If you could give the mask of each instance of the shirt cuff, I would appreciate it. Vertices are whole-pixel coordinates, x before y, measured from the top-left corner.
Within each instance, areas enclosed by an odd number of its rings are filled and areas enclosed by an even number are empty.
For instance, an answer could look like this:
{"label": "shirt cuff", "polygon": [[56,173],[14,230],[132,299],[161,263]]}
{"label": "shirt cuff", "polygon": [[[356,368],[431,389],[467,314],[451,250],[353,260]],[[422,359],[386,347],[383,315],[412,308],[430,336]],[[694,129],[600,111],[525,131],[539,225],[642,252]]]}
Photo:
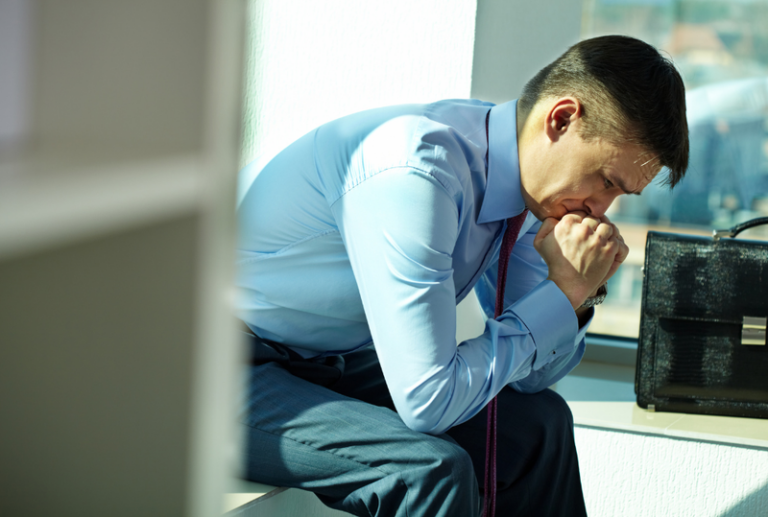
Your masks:
{"label": "shirt cuff", "polygon": [[[578,331],[578,319],[568,299],[556,284],[550,280],[545,280],[507,309],[518,317],[529,330],[537,350],[532,367],[537,370],[564,354],[572,352],[576,344],[575,338]],[[586,332],[587,324],[583,330]]]}

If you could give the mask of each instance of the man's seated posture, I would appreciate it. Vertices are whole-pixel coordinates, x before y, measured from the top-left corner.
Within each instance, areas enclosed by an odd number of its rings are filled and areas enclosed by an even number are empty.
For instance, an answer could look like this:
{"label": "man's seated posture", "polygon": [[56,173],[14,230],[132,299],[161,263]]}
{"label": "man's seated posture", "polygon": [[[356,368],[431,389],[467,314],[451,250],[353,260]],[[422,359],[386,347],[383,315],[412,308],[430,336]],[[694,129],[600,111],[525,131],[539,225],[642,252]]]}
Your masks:
{"label": "man's seated posture", "polygon": [[[596,302],[628,251],[616,227],[604,216],[607,208],[621,194],[639,194],[665,166],[672,186],[681,179],[687,167],[688,143],[683,82],[672,64],[646,43],[627,37],[611,36],[582,41],[540,72],[526,85],[521,99],[496,106],[475,100],[452,100],[369,110],[327,123],[294,142],[258,171],[243,171],[254,178],[239,204],[239,315],[252,332],[252,366],[246,407],[247,477],[258,482],[311,490],[327,505],[360,516],[480,516],[485,488],[486,406],[497,396],[496,515],[585,516],[570,410],[560,396],[548,389],[578,364],[585,350],[585,334]],[[489,318],[482,336],[456,343],[456,305],[474,288]],[[506,290],[494,318],[502,240],[509,225],[508,243],[514,246],[506,268]]]}

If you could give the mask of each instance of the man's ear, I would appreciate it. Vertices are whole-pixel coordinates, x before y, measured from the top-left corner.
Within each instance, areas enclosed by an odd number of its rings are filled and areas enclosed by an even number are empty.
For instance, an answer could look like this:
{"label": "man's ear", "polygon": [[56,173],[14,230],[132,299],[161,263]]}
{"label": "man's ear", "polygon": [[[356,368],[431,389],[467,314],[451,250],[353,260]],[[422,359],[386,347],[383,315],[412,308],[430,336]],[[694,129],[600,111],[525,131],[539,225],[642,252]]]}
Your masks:
{"label": "man's ear", "polygon": [[583,110],[579,100],[573,97],[564,97],[558,99],[552,103],[545,119],[546,126],[545,131],[550,141],[555,142],[569,131],[573,129],[573,123],[582,116]]}

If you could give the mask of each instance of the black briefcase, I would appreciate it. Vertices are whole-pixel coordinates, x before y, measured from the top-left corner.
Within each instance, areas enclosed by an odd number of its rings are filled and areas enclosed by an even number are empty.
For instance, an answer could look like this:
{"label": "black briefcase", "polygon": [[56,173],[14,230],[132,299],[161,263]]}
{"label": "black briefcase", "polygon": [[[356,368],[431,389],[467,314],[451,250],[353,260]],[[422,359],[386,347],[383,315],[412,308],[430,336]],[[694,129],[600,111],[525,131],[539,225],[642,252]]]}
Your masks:
{"label": "black briefcase", "polygon": [[768,222],[767,217],[753,220],[728,230],[717,230],[712,238],[649,231],[646,246],[642,306],[635,385],[638,405],[649,410],[768,418],[768,346],[766,342],[766,326],[768,314],[768,242],[734,239],[738,232]]}

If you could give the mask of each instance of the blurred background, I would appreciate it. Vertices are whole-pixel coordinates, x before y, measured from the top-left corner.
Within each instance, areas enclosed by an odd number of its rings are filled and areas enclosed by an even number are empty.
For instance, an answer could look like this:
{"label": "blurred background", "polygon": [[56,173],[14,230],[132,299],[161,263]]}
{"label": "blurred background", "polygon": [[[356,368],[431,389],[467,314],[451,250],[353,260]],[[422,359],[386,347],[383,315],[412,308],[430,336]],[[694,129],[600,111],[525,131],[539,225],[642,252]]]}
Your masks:
{"label": "blurred background", "polygon": [[[607,302],[598,312],[590,330],[595,333],[633,337],[638,336],[645,237],[648,230],[710,235],[713,228],[727,228],[756,217],[768,216],[768,2],[764,0],[584,0],[581,34],[584,38],[608,34],[627,34],[646,41],[660,49],[673,60],[685,81],[690,135],[690,164],[684,180],[671,192],[660,180],[663,174],[639,196],[621,196],[612,206],[609,216],[619,224],[632,252],[626,263],[610,282]],[[744,238],[766,239],[768,226],[744,232]]]}
{"label": "blurred background", "polygon": [[[610,285],[609,298],[597,311],[584,362],[556,387],[569,400],[631,400],[646,232],[650,229],[706,235],[768,212],[768,0],[335,0],[331,3],[301,0],[0,0],[0,437],[0,515],[215,515],[240,458],[235,421],[243,352],[231,311],[237,170],[329,120],[363,109],[392,104],[472,97],[499,103],[516,98],[526,80],[580,38],[615,33],[641,37],[671,56],[686,81],[692,162],[685,178],[672,192],[659,183],[617,202],[611,213],[633,251]],[[766,238],[766,229],[755,229],[746,238]]]}

